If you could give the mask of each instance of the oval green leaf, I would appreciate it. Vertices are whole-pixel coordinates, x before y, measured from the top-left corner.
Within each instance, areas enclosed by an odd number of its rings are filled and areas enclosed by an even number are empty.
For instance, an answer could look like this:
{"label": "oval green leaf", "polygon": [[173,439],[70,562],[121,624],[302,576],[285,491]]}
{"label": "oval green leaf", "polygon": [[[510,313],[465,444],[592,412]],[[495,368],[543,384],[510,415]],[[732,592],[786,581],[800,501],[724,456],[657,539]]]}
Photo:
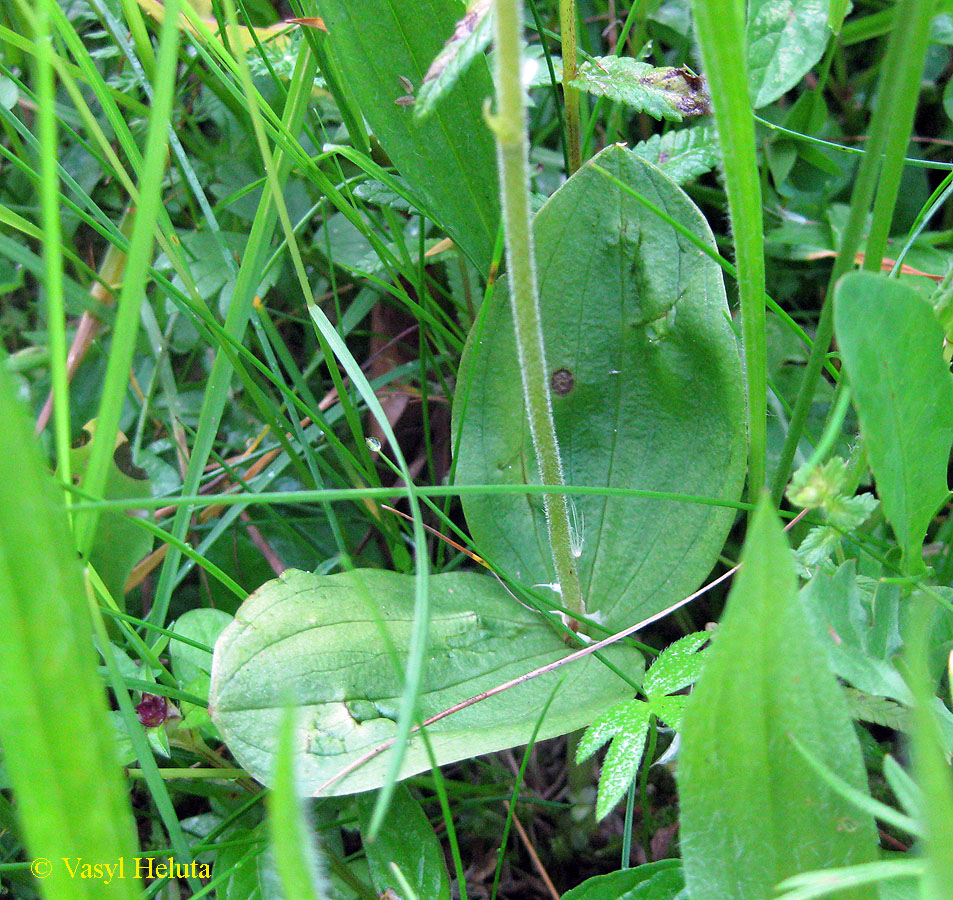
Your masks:
{"label": "oval green leaf", "polygon": [[[684,193],[660,171],[617,145],[583,166],[542,208],[535,219],[541,315],[552,388],[553,410],[567,484],[640,489],[735,501],[740,496],[745,468],[744,401],[736,340],[731,330],[720,268],[693,243],[650,211],[605,172],[664,210],[685,229],[715,246],[705,219]],[[732,509],[678,500],[594,495],[572,498],[582,545],[578,568],[589,614],[612,630],[658,611],[696,588],[714,564],[735,515]],[[467,484],[520,484],[540,482],[523,404],[509,303],[499,290],[483,326],[475,325],[464,353],[454,407],[454,429],[461,436],[456,481]],[[554,578],[541,495],[465,495],[465,515],[480,554],[525,583],[552,583]]]}
{"label": "oval green leaf", "polygon": [[852,388],[865,444],[884,512],[895,533],[908,569],[922,569],[921,549],[930,521],[949,495],[947,469],[953,437],[953,377],[942,357],[943,333],[929,305],[908,285],[871,273],[850,273],[836,284],[834,300],[835,332]]}
{"label": "oval green leaf", "polygon": [[[412,627],[414,600],[414,577],[386,571],[358,570],[326,577],[290,570],[251,595],[216,642],[209,705],[212,718],[239,763],[258,780],[270,784],[282,711],[288,703],[304,708],[296,721],[295,746],[303,751],[298,763],[298,783],[303,793],[313,794],[352,762],[394,736]],[[472,696],[567,655],[570,649],[538,613],[522,606],[493,579],[474,573],[450,573],[430,577],[431,624],[425,675],[418,711],[424,719]],[[581,728],[614,704],[633,695],[632,687],[591,656],[476,704],[428,727],[428,736],[440,764],[526,743],[551,693],[562,680],[537,737],[541,740]],[[379,754],[360,768],[326,786],[322,794],[347,794],[381,787],[388,764],[387,754]],[[641,655],[631,648],[615,647],[606,656],[637,684],[645,667]],[[424,742],[416,735],[407,747],[401,778],[430,768]]]}
{"label": "oval green leaf", "polygon": [[822,57],[829,38],[829,0],[751,0],[748,6],[747,36],[748,40],[747,60],[749,75],[749,91],[754,107],[759,108],[769,104],[794,87]]}

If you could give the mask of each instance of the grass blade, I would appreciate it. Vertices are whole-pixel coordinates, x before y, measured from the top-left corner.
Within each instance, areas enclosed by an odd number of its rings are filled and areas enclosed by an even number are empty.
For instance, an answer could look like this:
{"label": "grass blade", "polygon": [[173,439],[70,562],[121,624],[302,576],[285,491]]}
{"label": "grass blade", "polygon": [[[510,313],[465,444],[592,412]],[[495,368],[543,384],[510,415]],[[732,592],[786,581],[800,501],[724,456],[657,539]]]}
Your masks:
{"label": "grass blade", "polygon": [[64,900],[99,897],[134,898],[140,894],[135,879],[115,879],[105,894],[101,881],[73,879],[60,859],[64,856],[102,863],[135,856],[134,826],[116,758],[103,686],[96,672],[86,594],[61,502],[39,455],[29,420],[17,401],[5,368],[0,364],[0,441],[4,462],[18,477],[0,478],[0,665],[4,674],[4,689],[0,696],[0,737],[31,853],[51,861],[48,877],[39,882],[46,897]]}
{"label": "grass blade", "polygon": [[694,7],[706,76],[709,80],[722,157],[722,164],[734,239],[741,309],[748,400],[749,498],[756,498],[764,485],[766,460],[767,368],[763,221],[761,211],[760,179],[755,150],[754,124],[745,65],[745,39],[744,6],[741,0],[696,0]]}

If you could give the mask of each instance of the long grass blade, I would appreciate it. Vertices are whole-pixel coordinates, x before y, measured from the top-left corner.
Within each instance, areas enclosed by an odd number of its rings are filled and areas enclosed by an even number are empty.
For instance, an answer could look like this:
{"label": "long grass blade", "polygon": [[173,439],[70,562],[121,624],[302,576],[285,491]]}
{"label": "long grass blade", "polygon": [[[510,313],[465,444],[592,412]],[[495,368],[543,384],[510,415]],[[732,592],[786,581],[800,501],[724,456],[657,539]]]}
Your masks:
{"label": "long grass blade", "polygon": [[754,125],[745,62],[746,55],[744,5],[740,0],[696,0],[694,7],[706,76],[710,84],[733,234],[738,276],[747,385],[749,464],[748,487],[750,500],[756,500],[765,483],[766,469],[767,366],[763,221],[761,210],[760,178],[756,156]]}

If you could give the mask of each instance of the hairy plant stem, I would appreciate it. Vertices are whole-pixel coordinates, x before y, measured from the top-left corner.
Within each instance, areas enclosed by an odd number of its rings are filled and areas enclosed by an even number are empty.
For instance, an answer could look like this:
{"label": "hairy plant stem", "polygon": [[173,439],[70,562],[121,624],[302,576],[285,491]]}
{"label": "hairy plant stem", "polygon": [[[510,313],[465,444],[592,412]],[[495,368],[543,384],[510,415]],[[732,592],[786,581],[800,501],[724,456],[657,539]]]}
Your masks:
{"label": "hairy plant stem", "polygon": [[[561,488],[565,484],[553,417],[539,308],[528,192],[528,151],[523,91],[520,74],[520,43],[522,12],[520,0],[498,0],[496,16],[496,84],[498,108],[490,123],[496,135],[511,303],[524,395],[533,443],[543,484]],[[585,611],[572,546],[568,500],[564,494],[545,494],[544,504],[551,548],[563,606],[574,616],[585,616]]]}
{"label": "hairy plant stem", "polygon": [[780,503],[795,453],[804,429],[833,334],[833,288],[839,278],[850,270],[862,241],[867,214],[879,182],[874,217],[864,268],[879,269],[896,200],[904,152],[913,124],[934,6],[929,0],[899,0],[897,17],[904,25],[891,31],[878,89],[878,102],[871,121],[870,135],[852,195],[849,214],[818,322],[815,338],[795,405],[772,488],[772,497],[776,505]]}
{"label": "hairy plant stem", "polygon": [[724,180],[732,223],[741,311],[747,387],[749,472],[748,477],[749,501],[756,502],[765,485],[766,474],[767,366],[763,219],[753,117],[745,64],[745,28],[744,7],[741,0],[695,0],[694,9],[706,75],[710,84],[721,151]]}
{"label": "hairy plant stem", "polygon": [[566,139],[568,148],[569,168],[567,175],[573,174],[581,165],[581,136],[579,102],[579,91],[570,84],[576,78],[577,70],[576,4],[574,0],[559,0],[559,10],[563,75],[562,81],[563,87]]}

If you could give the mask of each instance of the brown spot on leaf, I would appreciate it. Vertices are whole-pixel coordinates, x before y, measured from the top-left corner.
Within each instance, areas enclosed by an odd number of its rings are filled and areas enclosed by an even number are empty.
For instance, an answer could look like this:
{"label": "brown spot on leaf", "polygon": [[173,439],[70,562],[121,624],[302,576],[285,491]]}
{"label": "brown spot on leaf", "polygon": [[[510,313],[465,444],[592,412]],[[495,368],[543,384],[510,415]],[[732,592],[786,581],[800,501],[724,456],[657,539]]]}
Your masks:
{"label": "brown spot on leaf", "polygon": [[560,368],[554,372],[551,378],[551,387],[554,392],[561,395],[566,395],[574,388],[574,377],[571,371],[564,368]]}

